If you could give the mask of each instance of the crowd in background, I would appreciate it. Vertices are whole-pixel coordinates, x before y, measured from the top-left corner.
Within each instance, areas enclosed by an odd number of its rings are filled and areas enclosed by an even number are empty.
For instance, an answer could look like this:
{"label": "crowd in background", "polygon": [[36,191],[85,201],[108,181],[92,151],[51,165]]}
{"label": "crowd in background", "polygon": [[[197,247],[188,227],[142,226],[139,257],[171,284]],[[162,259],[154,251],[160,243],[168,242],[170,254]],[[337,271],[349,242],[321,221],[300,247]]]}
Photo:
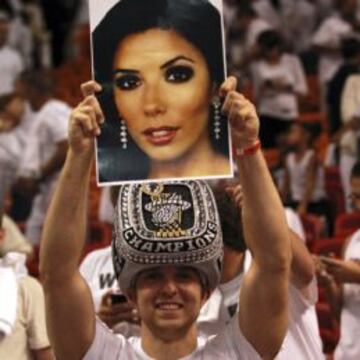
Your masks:
{"label": "crowd in background", "polygon": [[[331,359],[335,349],[335,359],[360,359],[360,346],[356,344],[360,330],[360,231],[360,0],[224,0],[224,12],[227,71],[239,78],[239,90],[254,102],[260,119],[260,137],[264,153],[287,212],[289,226],[304,240],[308,253],[313,253],[315,268],[311,276],[312,290],[318,293],[308,297],[313,314],[307,315],[324,353]],[[87,0],[1,0],[0,5],[0,218],[2,225],[0,236],[0,359],[22,359],[20,353],[39,359],[52,358],[44,322],[44,305],[38,270],[38,254],[43,223],[67,150],[67,124],[71,109],[81,98],[79,85],[91,77]],[[128,322],[113,307],[111,296],[117,287],[110,259],[111,227],[113,212],[110,189],[98,190],[94,176],[89,207],[87,243],[83,256],[89,253],[81,266],[82,273],[92,288],[96,310],[108,326],[126,334],[136,333],[139,320],[135,308],[127,307]],[[200,316],[210,333],[216,305],[216,298]],[[232,286],[219,290],[219,298],[232,297]],[[341,357],[349,346],[359,357]],[[22,348],[12,346],[16,341],[25,344]],[[230,303],[230,307],[235,311],[238,304]],[[215,188],[226,185],[220,180]],[[224,214],[230,225],[234,221]],[[5,290],[12,295],[4,299]],[[9,357],[9,351],[19,351]],[[243,270],[243,257],[239,266]],[[246,246],[236,251],[244,252]],[[226,213],[226,206],[219,207]]]}

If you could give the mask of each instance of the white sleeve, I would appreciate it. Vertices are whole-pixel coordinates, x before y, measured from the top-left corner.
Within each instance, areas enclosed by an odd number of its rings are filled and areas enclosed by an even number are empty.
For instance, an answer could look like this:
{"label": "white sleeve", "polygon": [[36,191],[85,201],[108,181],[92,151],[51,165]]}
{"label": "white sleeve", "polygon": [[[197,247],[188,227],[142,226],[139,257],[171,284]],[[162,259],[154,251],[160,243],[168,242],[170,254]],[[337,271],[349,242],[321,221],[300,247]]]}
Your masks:
{"label": "white sleeve", "polygon": [[322,46],[331,45],[333,41],[331,24],[329,20],[325,20],[320,26],[316,32],[315,33],[312,40],[312,44],[316,46]]}
{"label": "white sleeve", "polygon": [[91,345],[87,352],[83,358],[83,360],[109,360],[113,359],[119,360],[126,359],[128,355],[124,354],[127,341],[124,337],[120,335],[116,335],[103,324],[100,320],[96,319],[96,323],[95,336]]}
{"label": "white sleeve", "polygon": [[215,359],[258,360],[262,359],[258,353],[247,340],[240,329],[238,317],[236,315],[227,326],[225,331],[210,339],[205,346],[204,349],[202,358],[207,359]]}
{"label": "white sleeve", "polygon": [[301,239],[304,243],[306,241],[306,237],[303,225],[299,216],[293,209],[289,208],[285,208],[285,212],[286,218],[288,225],[292,231],[294,231]]}
{"label": "white sleeve", "polygon": [[54,143],[58,143],[67,139],[68,133],[68,124],[71,112],[71,108],[65,104],[62,106],[57,106],[56,110],[51,112],[51,116],[45,120],[48,125],[49,131],[51,135],[51,138]]}
{"label": "white sleeve", "polygon": [[293,56],[291,57],[292,65],[292,69],[295,82],[294,83],[294,89],[297,94],[302,95],[306,95],[308,92],[308,88],[307,84],[304,70],[302,65],[298,57],[297,56]]}
{"label": "white sleeve", "polygon": [[360,75],[351,75],[347,80],[344,87],[341,97],[341,117],[342,123],[346,123],[351,120],[360,105]]}

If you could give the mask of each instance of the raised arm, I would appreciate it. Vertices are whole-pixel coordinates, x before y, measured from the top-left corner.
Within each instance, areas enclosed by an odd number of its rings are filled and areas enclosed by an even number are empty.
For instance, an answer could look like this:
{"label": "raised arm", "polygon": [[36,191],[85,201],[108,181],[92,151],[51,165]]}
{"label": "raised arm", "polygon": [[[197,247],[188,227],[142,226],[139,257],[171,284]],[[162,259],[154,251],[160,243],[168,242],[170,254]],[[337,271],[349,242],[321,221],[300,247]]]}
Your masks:
{"label": "raised arm", "polygon": [[[241,291],[239,319],[240,327],[245,336],[264,359],[272,359],[279,350],[287,329],[288,319],[288,289],[291,257],[290,238],[282,205],[277,191],[273,183],[264,158],[261,151],[253,151],[249,150],[245,156],[236,156],[243,193],[243,225],[245,238],[253,257],[252,265],[244,280]],[[253,149],[258,139],[259,121],[254,106],[240,94],[233,90],[236,85],[234,78],[230,78],[223,84],[221,91],[227,94],[223,109],[228,115],[232,130],[234,147],[238,149]]]}
{"label": "raised arm", "polygon": [[95,325],[95,315],[90,292],[85,282],[79,273],[78,266],[85,239],[88,189],[94,149],[94,138],[99,132],[99,123],[103,118],[99,105],[92,92],[100,90],[97,84],[91,82],[82,86],[85,98],[72,112],[69,125],[69,149],[64,167],[62,171],[56,191],[48,213],[44,228],[40,256],[40,270],[43,281],[45,294],[47,326],[51,344],[57,359],[62,360],[78,359],[83,356],[93,340]]}

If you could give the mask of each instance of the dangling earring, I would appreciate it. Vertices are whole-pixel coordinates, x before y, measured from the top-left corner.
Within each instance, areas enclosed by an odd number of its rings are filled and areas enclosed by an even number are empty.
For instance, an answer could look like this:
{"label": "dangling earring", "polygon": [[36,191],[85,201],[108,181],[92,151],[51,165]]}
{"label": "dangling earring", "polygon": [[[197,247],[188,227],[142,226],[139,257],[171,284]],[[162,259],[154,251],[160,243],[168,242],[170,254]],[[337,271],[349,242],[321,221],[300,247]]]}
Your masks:
{"label": "dangling earring", "polygon": [[127,130],[126,125],[123,119],[121,119],[120,132],[120,141],[122,145],[122,149],[126,150],[127,148],[128,143],[127,134]]}
{"label": "dangling earring", "polygon": [[212,102],[214,114],[214,124],[213,122],[214,130],[214,135],[216,140],[219,140],[221,136],[221,127],[220,129],[221,121],[221,102],[219,97],[217,95],[213,100]]}

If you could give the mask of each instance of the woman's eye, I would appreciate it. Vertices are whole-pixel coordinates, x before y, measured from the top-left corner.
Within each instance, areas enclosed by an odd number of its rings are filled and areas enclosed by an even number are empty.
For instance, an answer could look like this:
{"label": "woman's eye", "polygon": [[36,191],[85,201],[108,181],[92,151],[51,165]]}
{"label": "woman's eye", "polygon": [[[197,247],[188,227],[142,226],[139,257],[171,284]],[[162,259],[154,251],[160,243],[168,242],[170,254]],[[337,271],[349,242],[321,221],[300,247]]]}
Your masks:
{"label": "woman's eye", "polygon": [[174,66],[166,70],[165,76],[167,80],[168,81],[176,83],[179,83],[188,81],[194,75],[194,71],[191,67],[185,66]]}
{"label": "woman's eye", "polygon": [[116,78],[115,79],[115,86],[120,89],[123,90],[132,90],[136,88],[140,85],[140,80],[138,76],[134,75],[124,75]]}

